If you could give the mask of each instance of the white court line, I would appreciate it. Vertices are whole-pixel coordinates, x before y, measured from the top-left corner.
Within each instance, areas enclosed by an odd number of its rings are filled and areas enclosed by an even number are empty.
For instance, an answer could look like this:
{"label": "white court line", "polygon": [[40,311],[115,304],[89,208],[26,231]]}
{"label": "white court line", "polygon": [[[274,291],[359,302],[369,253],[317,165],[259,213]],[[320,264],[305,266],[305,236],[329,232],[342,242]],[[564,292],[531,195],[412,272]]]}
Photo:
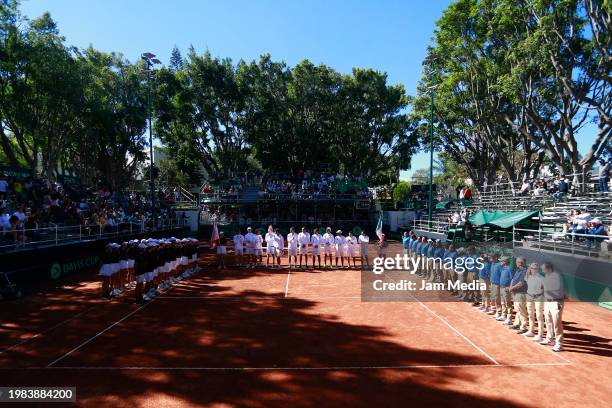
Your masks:
{"label": "white court line", "polygon": [[126,366],[122,367],[104,366],[66,366],[44,367],[31,367],[25,369],[43,369],[50,368],[56,370],[139,370],[145,371],[158,370],[172,370],[176,371],[183,370],[216,371],[325,371],[348,370],[370,370],[393,369],[397,370],[414,369],[441,368],[489,368],[512,367],[528,367],[551,366],[571,366],[571,364],[565,363],[518,363],[514,364],[460,364],[438,365],[408,365],[386,366],[333,366],[311,367],[164,367],[142,366]]}
{"label": "white court line", "polygon": [[478,346],[449,323],[448,321],[437,314],[422,302],[413,296],[413,297],[418,303],[435,316],[444,323],[456,333],[484,355],[494,363],[497,365],[500,365],[496,360]]}
{"label": "white court line", "polygon": [[62,360],[74,352],[78,350],[98,337],[108,331],[128,318],[148,305],[149,305],[155,301],[153,298],[152,300],[139,307],[123,317],[95,335],[63,355],[47,365],[47,368],[51,367],[58,362]]}
{"label": "white court line", "polygon": [[[155,299],[172,299],[176,300],[183,299],[199,299],[222,300],[283,300],[284,298],[279,296],[281,294],[271,294],[264,296],[219,296],[221,295],[213,296],[160,296]],[[349,299],[354,300],[363,298],[360,296],[310,296],[307,294],[297,294],[290,298],[287,293],[287,300],[295,300],[299,298],[294,297],[300,295],[299,299],[308,300],[322,300],[345,299]]]}
{"label": "white court line", "polygon": [[284,297],[287,298],[288,296],[289,285],[291,269],[289,268],[287,275],[287,279],[285,289]]}
{"label": "white court line", "polygon": [[0,355],[28,342],[43,335],[52,331],[70,321],[84,314],[89,311],[98,306],[98,303],[88,308],[71,317],[60,322],[48,329],[37,333],[11,346],[0,351]]}

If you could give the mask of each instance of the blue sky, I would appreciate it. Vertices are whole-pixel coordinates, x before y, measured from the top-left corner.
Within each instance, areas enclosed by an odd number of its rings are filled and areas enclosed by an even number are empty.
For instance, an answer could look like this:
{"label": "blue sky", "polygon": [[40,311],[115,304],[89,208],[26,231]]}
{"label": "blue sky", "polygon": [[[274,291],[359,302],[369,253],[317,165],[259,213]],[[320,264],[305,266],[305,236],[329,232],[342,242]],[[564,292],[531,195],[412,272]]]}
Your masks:
{"label": "blue sky", "polygon": [[[452,0],[431,0],[427,1],[407,0],[283,0],[176,0],[172,1],[150,0],[103,0],[22,0],[21,11],[31,19],[46,11],[50,12],[69,44],[84,48],[91,45],[100,50],[121,52],[130,60],[136,60],[143,51],[154,52],[163,63],[168,63],[171,50],[175,45],[185,53],[191,44],[201,53],[207,49],[216,56],[248,60],[257,59],[262,53],[270,53],[273,59],[284,60],[291,66],[304,59],[326,64],[343,73],[349,73],[353,67],[370,67],[388,73],[389,83],[403,83],[408,94],[414,94],[421,74],[421,62],[432,36],[435,24]],[[428,154],[419,154],[413,158],[412,170],[402,175],[407,176],[417,169],[428,167]],[[591,128],[580,142],[581,150],[586,150],[589,141],[593,139],[595,130]]]}

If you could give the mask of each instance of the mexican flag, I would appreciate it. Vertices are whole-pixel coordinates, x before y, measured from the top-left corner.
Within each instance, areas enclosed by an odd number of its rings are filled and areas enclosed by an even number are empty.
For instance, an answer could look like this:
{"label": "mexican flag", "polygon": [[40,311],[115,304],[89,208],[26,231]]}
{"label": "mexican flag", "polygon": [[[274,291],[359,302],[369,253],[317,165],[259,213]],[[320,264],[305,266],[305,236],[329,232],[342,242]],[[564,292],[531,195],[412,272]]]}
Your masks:
{"label": "mexican flag", "polygon": [[380,212],[378,221],[376,229],[376,235],[378,236],[379,240],[382,240],[382,236],[383,218],[383,211],[381,210]]}
{"label": "mexican flag", "polygon": [[218,245],[219,241],[219,234],[218,229],[217,222],[214,222],[212,233],[210,241],[210,246],[213,250]]}

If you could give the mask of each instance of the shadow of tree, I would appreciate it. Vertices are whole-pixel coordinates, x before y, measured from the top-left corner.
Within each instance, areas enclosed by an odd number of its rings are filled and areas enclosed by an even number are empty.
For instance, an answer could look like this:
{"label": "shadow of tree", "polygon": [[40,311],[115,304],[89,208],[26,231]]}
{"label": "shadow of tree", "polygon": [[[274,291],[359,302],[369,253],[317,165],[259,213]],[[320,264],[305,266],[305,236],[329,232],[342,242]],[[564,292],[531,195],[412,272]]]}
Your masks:
{"label": "shadow of tree", "polygon": [[[127,298],[121,298],[74,320],[23,350],[16,350],[0,371],[0,384],[16,386],[77,386],[78,404],[86,406],[209,406],[213,405],[261,407],[280,406],[308,407],[317,406],[404,406],[410,404],[441,406],[486,406],[509,407],[517,405],[502,397],[487,398],[459,389],[458,383],[476,381],[472,371],[451,366],[491,364],[482,357],[401,344],[383,327],[375,325],[376,317],[361,316],[372,324],[350,324],[331,312],[321,313],[320,302],[299,298],[284,298],[259,290],[237,290],[222,282],[253,277],[253,271],[207,271],[183,286],[171,290],[177,298],[158,298],[128,319],[102,334],[49,369],[19,369],[18,366],[46,365],[136,309]],[[50,295],[48,305],[62,308],[79,303],[95,302],[91,291],[74,288],[75,299],[64,293]],[[15,309],[17,325],[26,323],[36,310],[28,309],[21,314]],[[445,366],[424,368],[404,367],[414,365]],[[189,298],[189,294],[211,298]]]}

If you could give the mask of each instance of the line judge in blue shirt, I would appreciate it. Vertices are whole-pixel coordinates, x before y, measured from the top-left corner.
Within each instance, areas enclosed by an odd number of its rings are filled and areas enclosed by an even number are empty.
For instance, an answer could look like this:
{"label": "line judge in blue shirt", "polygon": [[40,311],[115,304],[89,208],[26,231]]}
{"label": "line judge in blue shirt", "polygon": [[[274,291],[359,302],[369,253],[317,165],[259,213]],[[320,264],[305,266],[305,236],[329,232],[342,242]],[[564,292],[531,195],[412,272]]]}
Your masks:
{"label": "line judge in blue shirt", "polygon": [[491,299],[490,295],[491,291],[490,272],[491,264],[490,259],[488,255],[483,252],[480,256],[483,262],[483,267],[478,272],[478,278],[480,283],[484,283],[484,287],[481,291],[481,299],[482,303],[479,309],[483,312],[488,314],[490,311],[491,303]]}
{"label": "line judge in blue shirt", "polygon": [[526,273],[527,271],[525,258],[519,257],[516,260],[516,269],[513,275],[510,285],[510,291],[513,296],[513,302],[515,314],[515,317],[512,328],[516,330],[520,334],[527,332],[528,322],[526,299],[527,287],[526,280]]}
{"label": "line judge in blue shirt", "polygon": [[505,320],[502,316],[501,312],[500,289],[501,265],[499,261],[499,254],[492,254],[491,259],[490,272],[491,292],[490,292],[492,304],[495,312],[490,312],[495,320],[501,321]]}
{"label": "line judge in blue shirt", "polygon": [[[444,256],[445,264],[444,271],[444,281],[445,283],[454,278],[454,272],[453,270],[454,266],[454,262],[457,256],[457,252],[455,250],[455,246],[451,243],[446,251],[445,249]],[[449,258],[452,263],[450,263],[450,268],[445,267],[447,266]]]}
{"label": "line judge in blue shirt", "polygon": [[503,322],[506,325],[512,326],[512,320],[511,297],[510,286],[511,282],[514,272],[513,268],[509,264],[509,257],[503,257],[499,259],[501,263],[500,284],[500,291],[502,314],[504,318]]}
{"label": "line judge in blue shirt", "polygon": [[402,238],[403,253],[404,255],[408,255],[409,253],[409,248],[411,240],[411,238],[408,231],[405,231]]}

